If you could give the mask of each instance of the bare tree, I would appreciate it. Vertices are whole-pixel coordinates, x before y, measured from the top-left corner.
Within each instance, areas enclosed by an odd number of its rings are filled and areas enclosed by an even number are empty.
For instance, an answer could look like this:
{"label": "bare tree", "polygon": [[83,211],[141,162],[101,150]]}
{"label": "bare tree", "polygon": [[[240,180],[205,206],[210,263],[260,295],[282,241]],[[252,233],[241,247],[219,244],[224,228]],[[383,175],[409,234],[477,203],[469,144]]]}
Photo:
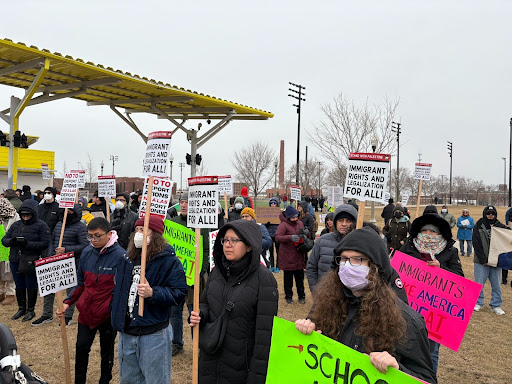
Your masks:
{"label": "bare tree", "polygon": [[86,171],[86,178],[87,182],[91,184],[95,182],[96,182],[97,173],[97,169],[92,156],[88,153],[87,152]]}
{"label": "bare tree", "polygon": [[383,105],[370,105],[367,100],[364,105],[359,106],[343,97],[341,93],[330,102],[321,107],[326,119],[308,133],[309,140],[313,143],[332,164],[336,169],[341,170],[346,163],[351,152],[359,152],[372,151],[371,143],[373,136],[377,138],[376,153],[382,153],[386,152],[392,154],[396,149],[396,136],[391,130],[391,123],[395,119],[399,101],[391,101],[386,98]]}
{"label": "bare tree", "polygon": [[255,198],[260,194],[274,177],[275,172],[274,167],[274,163],[277,158],[275,152],[271,150],[267,144],[260,142],[256,142],[235,152],[232,164],[237,169],[237,174],[236,179],[240,182],[248,183],[247,184],[252,193]]}
{"label": "bare tree", "polygon": [[346,179],[347,169],[345,165],[341,164],[338,164],[340,165],[334,167],[329,171],[328,176],[328,184],[331,186],[344,186]]}
{"label": "bare tree", "polygon": [[[306,164],[305,160],[300,162],[299,175],[299,186],[302,190],[303,195],[306,196],[312,189],[316,189],[318,186],[318,159],[313,158]],[[287,171],[287,181],[289,181],[290,185],[294,185],[295,181],[296,165],[291,165]]]}
{"label": "bare tree", "polygon": [[[409,190],[412,192],[412,195],[417,194],[417,181],[412,178],[411,174],[411,170],[404,167],[400,167],[399,172],[399,181],[398,185],[399,191],[400,196],[404,191]],[[390,177],[391,179],[391,186],[390,195],[395,196],[395,192],[391,192],[396,190],[396,169],[392,169]]]}
{"label": "bare tree", "polygon": [[196,175],[199,176],[203,176],[208,175],[208,168],[206,168],[205,163],[206,162],[201,162],[201,165],[197,166],[196,167]]}

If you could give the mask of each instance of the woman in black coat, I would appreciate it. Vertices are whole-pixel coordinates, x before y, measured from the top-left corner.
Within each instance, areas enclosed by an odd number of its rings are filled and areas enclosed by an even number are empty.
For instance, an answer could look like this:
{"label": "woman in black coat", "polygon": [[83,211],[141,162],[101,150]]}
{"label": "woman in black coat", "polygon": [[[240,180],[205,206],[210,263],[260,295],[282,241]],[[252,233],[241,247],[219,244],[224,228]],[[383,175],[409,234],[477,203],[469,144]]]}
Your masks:
{"label": "woman in black coat", "polygon": [[[227,224],[220,229],[214,247],[215,267],[212,271],[206,287],[201,296],[200,303],[200,313],[191,312],[190,323],[192,327],[199,324],[200,330],[199,382],[203,384],[212,383],[265,383],[270,349],[273,318],[277,314],[278,304],[277,282],[270,271],[260,263],[261,245],[262,240],[260,228],[256,223],[245,220],[237,220]],[[207,332],[212,323],[221,318],[228,300],[234,303],[222,318],[227,322],[225,335],[217,350],[209,349],[206,344],[211,338],[212,334]]]}

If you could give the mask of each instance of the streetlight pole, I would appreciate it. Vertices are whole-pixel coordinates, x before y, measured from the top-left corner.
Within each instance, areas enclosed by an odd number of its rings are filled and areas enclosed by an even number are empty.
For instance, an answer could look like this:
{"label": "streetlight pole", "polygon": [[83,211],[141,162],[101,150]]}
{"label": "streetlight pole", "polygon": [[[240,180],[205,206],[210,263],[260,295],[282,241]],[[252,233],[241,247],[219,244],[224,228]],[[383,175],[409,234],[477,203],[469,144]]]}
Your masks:
{"label": "streetlight pole", "polygon": [[447,144],[448,151],[450,158],[450,180],[449,199],[449,203],[451,206],[452,202],[452,159],[453,147],[453,143],[448,141],[447,140],[448,146]]}
{"label": "streetlight pole", "polygon": [[441,184],[443,195],[443,205],[447,204],[446,203],[446,199],[444,185],[444,177],[446,177],[446,175],[440,175],[441,179],[441,182],[442,186]]}
{"label": "streetlight pole", "polygon": [[[373,201],[371,201],[371,214],[370,223],[376,223],[375,214],[375,202]],[[371,145],[373,153],[375,153],[377,148],[378,142],[378,138],[374,135],[371,140]]]}
{"label": "streetlight pole", "polygon": [[301,107],[301,101],[306,101],[306,99],[301,97],[306,95],[301,91],[306,90],[304,86],[290,82],[288,83],[292,86],[298,89],[289,88],[289,91],[296,93],[294,94],[296,95],[290,94],[287,95],[298,100],[298,104],[293,104],[293,106],[297,108],[298,120],[297,146],[296,172],[296,185],[300,184],[299,183],[299,171],[300,149],[300,129]]}
{"label": "streetlight pole", "polygon": [[510,159],[512,159],[512,117],[510,120],[510,128],[509,149],[509,174],[508,195],[508,206],[510,207],[512,203],[512,163],[510,163]]}
{"label": "streetlight pole", "polygon": [[100,164],[101,170],[101,176],[103,176],[103,174],[104,164],[103,159]]}
{"label": "streetlight pole", "polygon": [[397,203],[399,199],[399,161],[400,145],[401,123],[392,122],[392,132],[396,132],[397,136],[397,159],[396,190],[395,196],[396,198]]}
{"label": "streetlight pole", "polygon": [[115,175],[115,162],[118,161],[118,156],[114,155],[110,155],[110,159],[112,162],[112,175]]}
{"label": "streetlight pole", "polygon": [[502,159],[504,162],[504,206],[506,206],[506,157],[502,157]]}
{"label": "streetlight pole", "polygon": [[185,168],[185,163],[180,162],[179,164],[180,170],[180,189],[183,193],[182,184],[182,173],[184,166]]}

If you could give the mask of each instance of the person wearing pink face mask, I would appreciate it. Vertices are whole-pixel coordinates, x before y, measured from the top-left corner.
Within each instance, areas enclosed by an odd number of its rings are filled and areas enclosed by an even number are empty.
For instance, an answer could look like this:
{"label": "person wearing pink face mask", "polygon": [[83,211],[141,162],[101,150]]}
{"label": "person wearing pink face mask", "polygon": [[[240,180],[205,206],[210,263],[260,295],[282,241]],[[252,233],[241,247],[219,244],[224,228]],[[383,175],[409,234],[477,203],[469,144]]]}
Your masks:
{"label": "person wearing pink face mask", "polygon": [[390,263],[386,247],[377,233],[371,227],[364,227],[347,234],[335,249],[332,269],[320,281],[314,290],[314,305],[307,319],[296,320],[296,329],[305,334],[309,334],[315,330],[359,352],[368,354],[371,362],[379,372],[385,373],[392,367],[429,383],[438,383],[429,352],[428,335],[423,317],[413,310],[399,298],[388,282],[393,270]]}

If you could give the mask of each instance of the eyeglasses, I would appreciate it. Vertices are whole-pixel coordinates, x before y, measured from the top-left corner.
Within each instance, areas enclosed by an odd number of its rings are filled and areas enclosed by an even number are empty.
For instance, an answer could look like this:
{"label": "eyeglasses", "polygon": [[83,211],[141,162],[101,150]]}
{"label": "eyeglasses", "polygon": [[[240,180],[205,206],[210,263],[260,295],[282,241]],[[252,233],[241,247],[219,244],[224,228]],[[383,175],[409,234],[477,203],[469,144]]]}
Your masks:
{"label": "eyeglasses", "polygon": [[351,257],[335,256],[335,261],[337,265],[344,264],[348,261],[352,266],[358,266],[362,265],[363,261],[367,261],[369,260],[368,258],[358,257]]}
{"label": "eyeglasses", "polygon": [[491,212],[487,212],[486,215],[491,215],[496,216],[496,212],[489,211]]}
{"label": "eyeglasses", "polygon": [[102,237],[106,235],[108,233],[104,233],[101,235],[92,235],[88,234],[87,237],[88,240],[99,241]]}
{"label": "eyeglasses", "polygon": [[228,244],[231,246],[236,246],[239,242],[243,242],[242,241],[241,239],[233,238],[232,239],[226,238],[221,238],[220,241],[222,245]]}

